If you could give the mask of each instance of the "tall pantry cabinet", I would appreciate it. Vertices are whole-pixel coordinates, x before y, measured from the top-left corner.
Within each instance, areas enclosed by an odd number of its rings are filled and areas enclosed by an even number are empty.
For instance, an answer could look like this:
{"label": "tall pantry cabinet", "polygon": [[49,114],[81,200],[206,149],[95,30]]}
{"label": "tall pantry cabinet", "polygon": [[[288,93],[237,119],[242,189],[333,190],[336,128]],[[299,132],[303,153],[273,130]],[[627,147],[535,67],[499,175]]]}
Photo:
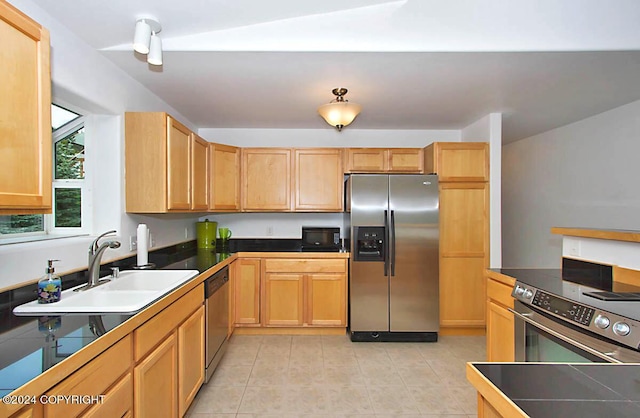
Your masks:
{"label": "tall pantry cabinet", "polygon": [[487,143],[475,142],[471,143],[434,143],[425,148],[425,172],[439,174],[440,200],[440,322],[442,334],[484,334],[486,297],[484,271],[488,267],[489,253],[489,149]]}

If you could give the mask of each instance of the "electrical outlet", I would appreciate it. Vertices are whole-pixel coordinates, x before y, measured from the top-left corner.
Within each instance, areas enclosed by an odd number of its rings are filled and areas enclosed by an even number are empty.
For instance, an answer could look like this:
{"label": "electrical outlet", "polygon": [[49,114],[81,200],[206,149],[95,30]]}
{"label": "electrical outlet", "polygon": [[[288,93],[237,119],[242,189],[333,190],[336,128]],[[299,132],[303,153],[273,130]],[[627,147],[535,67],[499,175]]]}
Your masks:
{"label": "electrical outlet", "polygon": [[130,247],[130,251],[136,251],[137,249],[137,236],[130,236],[129,247]]}
{"label": "electrical outlet", "polygon": [[266,235],[269,236],[273,236],[274,232],[273,230],[273,226],[268,226],[266,231]]}
{"label": "electrical outlet", "polygon": [[153,234],[151,232],[149,235],[149,246],[150,248],[155,247],[155,238]]}
{"label": "electrical outlet", "polygon": [[185,235],[185,238],[188,238],[189,236],[189,231],[188,227],[185,227],[184,231]]}

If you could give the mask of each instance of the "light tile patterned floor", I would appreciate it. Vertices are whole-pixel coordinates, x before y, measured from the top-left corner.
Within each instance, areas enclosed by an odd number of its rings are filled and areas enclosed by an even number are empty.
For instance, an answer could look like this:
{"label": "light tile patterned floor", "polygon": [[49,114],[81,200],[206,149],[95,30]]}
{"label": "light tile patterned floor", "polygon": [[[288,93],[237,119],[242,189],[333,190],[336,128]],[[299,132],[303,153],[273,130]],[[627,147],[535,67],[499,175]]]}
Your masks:
{"label": "light tile patterned floor", "polygon": [[191,418],[237,417],[242,418],[267,417],[432,417],[463,418],[476,417],[476,392],[465,378],[465,362],[485,360],[485,337],[441,337],[437,343],[352,343],[347,336],[250,336],[236,335],[230,340],[227,351],[211,381],[201,388],[187,415]]}

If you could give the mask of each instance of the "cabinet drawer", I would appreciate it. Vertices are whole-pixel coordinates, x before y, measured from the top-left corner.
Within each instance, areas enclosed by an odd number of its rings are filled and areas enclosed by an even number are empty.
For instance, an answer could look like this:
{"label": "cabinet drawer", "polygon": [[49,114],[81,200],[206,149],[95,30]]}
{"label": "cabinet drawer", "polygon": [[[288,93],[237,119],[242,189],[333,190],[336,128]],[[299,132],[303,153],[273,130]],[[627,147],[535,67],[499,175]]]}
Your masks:
{"label": "cabinet drawer", "polygon": [[512,308],[514,307],[514,300],[511,296],[512,288],[504,284],[498,282],[488,278],[487,283],[487,296],[488,298],[501,304],[504,306]]}
{"label": "cabinet drawer", "polygon": [[342,273],[346,272],[346,259],[265,259],[264,262],[265,268],[265,272],[284,272],[307,273],[330,273],[328,272]]}
{"label": "cabinet drawer", "polygon": [[[74,395],[84,395],[95,396],[104,394],[106,389],[122,375],[130,369],[132,362],[132,344],[131,337],[127,336],[77,371],[45,394],[49,396]],[[76,416],[89,405],[79,403],[63,403],[45,404],[45,417],[50,418],[64,418]]]}
{"label": "cabinet drawer", "polygon": [[99,418],[122,417],[133,410],[133,385],[131,373],[129,373],[123,378],[112,388],[105,394],[103,403],[90,408],[82,417],[85,418]]}
{"label": "cabinet drawer", "polygon": [[134,335],[134,350],[136,362],[146,355],[154,346],[163,341],[164,337],[175,330],[175,328],[192,314],[204,301],[204,284],[201,284],[135,330]]}

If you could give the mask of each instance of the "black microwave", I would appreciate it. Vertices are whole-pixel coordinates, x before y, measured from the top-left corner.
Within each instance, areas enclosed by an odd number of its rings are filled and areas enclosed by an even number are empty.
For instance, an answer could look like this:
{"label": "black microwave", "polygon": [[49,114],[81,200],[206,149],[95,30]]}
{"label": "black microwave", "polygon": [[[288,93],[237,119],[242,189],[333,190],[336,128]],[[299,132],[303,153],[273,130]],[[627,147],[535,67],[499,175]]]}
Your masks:
{"label": "black microwave", "polygon": [[338,252],[341,250],[340,233],[340,227],[306,227],[302,226],[302,243],[301,247],[302,251],[317,251]]}

